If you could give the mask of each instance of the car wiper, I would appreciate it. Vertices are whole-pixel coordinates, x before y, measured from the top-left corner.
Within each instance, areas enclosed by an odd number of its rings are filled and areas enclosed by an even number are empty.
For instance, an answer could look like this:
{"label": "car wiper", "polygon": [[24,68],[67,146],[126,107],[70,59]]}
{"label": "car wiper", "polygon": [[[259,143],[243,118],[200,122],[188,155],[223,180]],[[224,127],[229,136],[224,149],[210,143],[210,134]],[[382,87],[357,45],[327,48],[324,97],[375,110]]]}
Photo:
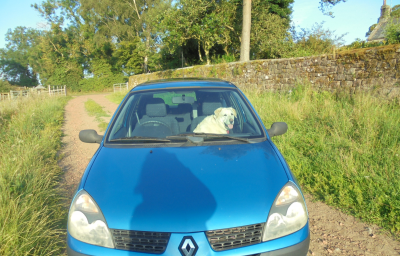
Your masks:
{"label": "car wiper", "polygon": [[249,143],[251,142],[248,139],[237,137],[227,135],[223,134],[217,134],[199,133],[183,133],[181,134],[169,136],[165,137],[168,139],[185,139],[188,137],[201,137],[205,139],[210,138],[224,138],[241,141]]}
{"label": "car wiper", "polygon": [[171,142],[171,140],[167,139],[166,139],[151,137],[134,136],[132,137],[124,137],[110,140],[110,142],[123,141],[137,141],[154,142]]}

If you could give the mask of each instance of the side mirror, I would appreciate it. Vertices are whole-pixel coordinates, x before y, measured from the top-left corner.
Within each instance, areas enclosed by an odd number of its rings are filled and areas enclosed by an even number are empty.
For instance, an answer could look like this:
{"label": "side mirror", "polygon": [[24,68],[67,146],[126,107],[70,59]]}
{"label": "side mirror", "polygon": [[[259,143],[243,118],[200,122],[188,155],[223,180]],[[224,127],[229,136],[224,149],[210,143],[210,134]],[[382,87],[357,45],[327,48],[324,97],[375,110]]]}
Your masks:
{"label": "side mirror", "polygon": [[96,131],[91,129],[87,130],[84,130],[80,131],[79,135],[79,139],[83,142],[88,143],[98,143],[100,144],[103,138],[103,135],[98,135]]}
{"label": "side mirror", "polygon": [[273,123],[270,129],[267,129],[269,136],[272,137],[276,136],[281,135],[287,132],[288,128],[288,125],[284,122],[277,122]]}

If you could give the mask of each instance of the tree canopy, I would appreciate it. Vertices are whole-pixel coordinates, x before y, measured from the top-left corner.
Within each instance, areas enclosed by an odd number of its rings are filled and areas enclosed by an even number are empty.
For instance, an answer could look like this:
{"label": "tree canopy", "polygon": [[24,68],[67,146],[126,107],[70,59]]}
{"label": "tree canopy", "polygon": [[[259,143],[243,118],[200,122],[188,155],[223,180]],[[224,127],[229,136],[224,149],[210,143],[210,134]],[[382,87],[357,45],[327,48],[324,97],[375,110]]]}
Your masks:
{"label": "tree canopy", "polygon": [[[130,75],[200,64],[209,64],[224,61],[234,61],[239,59],[243,18],[243,0],[102,0],[45,0],[38,4],[31,5],[46,21],[42,29],[19,27],[9,30],[5,37],[7,44],[5,48],[0,50],[0,73],[3,81],[7,81],[6,85],[35,86],[40,82],[45,85],[66,85],[73,90],[103,90],[114,83],[125,82]],[[295,37],[290,26],[290,17],[294,0],[251,0],[251,30],[250,59],[291,57],[296,56],[301,52],[296,45],[305,44],[309,39],[303,33],[303,41]],[[325,11],[343,0],[321,0],[321,9]],[[316,54],[317,50],[308,47],[302,54]],[[329,41],[328,46],[337,42]],[[317,37],[323,41],[327,38]]]}

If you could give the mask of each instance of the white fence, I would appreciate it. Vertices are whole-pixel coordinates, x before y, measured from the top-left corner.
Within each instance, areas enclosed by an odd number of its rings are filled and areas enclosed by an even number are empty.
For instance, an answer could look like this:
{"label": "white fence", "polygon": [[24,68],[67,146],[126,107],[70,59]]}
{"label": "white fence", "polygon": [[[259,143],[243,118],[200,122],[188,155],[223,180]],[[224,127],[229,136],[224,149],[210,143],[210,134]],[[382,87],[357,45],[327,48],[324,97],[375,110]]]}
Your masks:
{"label": "white fence", "polygon": [[48,86],[48,89],[41,89],[31,88],[27,90],[10,91],[10,93],[0,93],[0,101],[9,100],[14,100],[23,97],[29,97],[33,95],[50,95],[48,96],[61,95],[65,96],[67,95],[66,90],[66,86],[64,85],[62,86]]}
{"label": "white fence", "polygon": [[8,100],[12,99],[10,97],[10,93],[0,93],[0,101]]}
{"label": "white fence", "polygon": [[62,86],[52,86],[52,90],[50,84],[48,87],[48,91],[49,95],[62,95],[66,96],[67,94],[66,89],[66,85]]}
{"label": "white fence", "polygon": [[113,87],[114,93],[119,91],[128,90],[129,90],[128,85],[128,81],[127,83],[123,83],[113,84]]}

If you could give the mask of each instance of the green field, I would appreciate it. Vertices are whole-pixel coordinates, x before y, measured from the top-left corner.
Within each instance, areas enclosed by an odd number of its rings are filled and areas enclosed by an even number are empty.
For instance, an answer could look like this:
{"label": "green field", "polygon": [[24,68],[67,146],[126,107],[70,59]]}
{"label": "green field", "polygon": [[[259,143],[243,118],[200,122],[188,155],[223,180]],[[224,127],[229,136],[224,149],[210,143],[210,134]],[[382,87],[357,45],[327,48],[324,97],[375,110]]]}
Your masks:
{"label": "green field", "polygon": [[398,101],[389,102],[366,94],[358,94],[353,96],[332,94],[327,92],[318,93],[304,86],[299,86],[290,93],[276,93],[249,91],[245,92],[262,119],[268,129],[274,122],[283,121],[288,124],[289,130],[285,135],[274,137],[273,140],[284,156],[305,191],[313,195],[316,199],[321,200],[367,222],[376,224],[389,230],[394,234],[399,235],[400,229],[400,106]]}
{"label": "green field", "polygon": [[13,101],[0,102],[0,255],[60,255],[65,249],[65,234],[67,207],[62,204],[61,192],[58,183],[60,179],[61,171],[57,163],[59,157],[57,153],[61,146],[62,127],[64,108],[68,98],[62,97],[42,98],[32,98]]}

